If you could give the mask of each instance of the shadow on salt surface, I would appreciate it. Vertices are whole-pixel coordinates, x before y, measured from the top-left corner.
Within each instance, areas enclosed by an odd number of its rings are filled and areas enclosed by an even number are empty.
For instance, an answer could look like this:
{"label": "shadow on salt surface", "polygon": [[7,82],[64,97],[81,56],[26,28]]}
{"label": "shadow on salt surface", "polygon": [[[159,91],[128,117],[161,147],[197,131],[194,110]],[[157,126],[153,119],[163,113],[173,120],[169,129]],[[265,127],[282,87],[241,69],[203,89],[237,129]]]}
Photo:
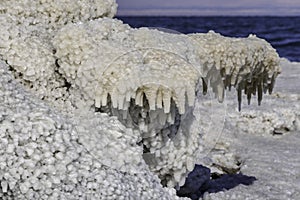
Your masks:
{"label": "shadow on salt surface", "polygon": [[257,180],[255,176],[248,176],[241,173],[235,174],[226,174],[216,178],[212,177],[213,176],[210,172],[210,169],[201,165],[196,165],[193,171],[189,173],[189,174],[184,185],[177,190],[177,195],[181,197],[187,197],[193,199],[191,200],[196,200],[204,196],[205,193],[215,193],[226,190],[229,190],[236,187],[240,185],[244,185],[248,186],[253,184],[253,182]]}
{"label": "shadow on salt surface", "polygon": [[210,193],[216,193],[224,190],[228,190],[238,186],[241,185],[245,185],[247,186],[252,184],[257,180],[256,177],[252,176],[248,176],[241,173],[237,173],[239,174],[226,174],[216,179],[212,180],[210,180],[207,192]]}

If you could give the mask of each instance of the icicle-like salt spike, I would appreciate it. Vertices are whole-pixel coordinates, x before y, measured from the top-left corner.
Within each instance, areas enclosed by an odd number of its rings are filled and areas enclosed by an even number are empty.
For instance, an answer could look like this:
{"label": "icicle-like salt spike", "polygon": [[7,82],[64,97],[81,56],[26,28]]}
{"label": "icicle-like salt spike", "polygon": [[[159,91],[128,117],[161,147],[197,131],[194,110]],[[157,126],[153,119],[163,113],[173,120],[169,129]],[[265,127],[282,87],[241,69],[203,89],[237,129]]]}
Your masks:
{"label": "icicle-like salt spike", "polygon": [[177,94],[177,98],[179,114],[181,114],[181,115],[185,113],[185,105],[186,93],[184,88],[183,88],[179,89],[179,90]]}
{"label": "icicle-like salt spike", "polygon": [[130,102],[132,95],[132,91],[127,91],[126,94],[125,100],[126,102]]}
{"label": "icicle-like salt spike", "polygon": [[150,88],[146,90],[145,93],[147,99],[149,104],[149,109],[151,110],[155,110],[156,108],[156,103],[155,105],[156,99],[156,93],[157,95],[156,89],[155,89]]}
{"label": "icicle-like salt spike", "polygon": [[118,106],[118,94],[115,88],[114,88],[111,94],[112,107],[115,108],[119,107]]}
{"label": "icicle-like salt spike", "polygon": [[269,86],[269,94],[272,94],[275,82],[275,80],[277,75],[278,74],[274,73],[271,80],[271,84]]}
{"label": "icicle-like salt spike", "polygon": [[163,93],[163,101],[164,111],[166,114],[170,112],[171,100],[171,91],[167,90],[164,90]]}
{"label": "icicle-like salt spike", "polygon": [[161,109],[163,107],[162,96],[162,90],[160,87],[157,92],[156,105],[158,109]]}
{"label": "icicle-like salt spike", "polygon": [[108,97],[106,92],[104,92],[103,94],[102,92],[101,104],[102,106],[106,106],[107,104],[107,99]]}
{"label": "icicle-like salt spike", "polygon": [[230,87],[231,79],[231,75],[226,75],[225,81],[224,84],[226,90],[228,87],[229,91],[231,88]]}
{"label": "icicle-like salt spike", "polygon": [[171,104],[171,108],[170,112],[167,116],[167,121],[168,123],[173,124],[175,123],[176,112],[176,108],[174,104]]}
{"label": "icicle-like salt spike", "polygon": [[225,90],[222,84],[218,84],[217,87],[217,92],[218,100],[221,104],[224,100],[224,95],[225,91],[223,90]]}
{"label": "icicle-like salt spike", "polygon": [[257,89],[257,82],[258,84],[257,80],[258,81],[256,77],[254,80],[253,78],[252,85],[252,95],[256,95]]}
{"label": "icicle-like salt spike", "polygon": [[250,105],[251,101],[251,95],[252,91],[250,89],[249,91],[248,89],[247,94],[248,105]]}
{"label": "icicle-like salt spike", "polygon": [[125,100],[125,99],[123,95],[119,95],[118,98],[118,109],[123,110],[124,106],[123,108]]}
{"label": "icicle-like salt spike", "polygon": [[125,110],[129,110],[128,109],[130,105],[130,102],[128,101],[124,101],[123,109]]}
{"label": "icicle-like salt spike", "polygon": [[143,91],[140,89],[138,89],[136,93],[135,100],[135,104],[142,107],[143,105]]}
{"label": "icicle-like salt spike", "polygon": [[240,86],[237,88],[238,103],[238,110],[241,111],[242,96],[242,90]]}
{"label": "icicle-like salt spike", "polygon": [[259,82],[257,86],[258,99],[258,103],[259,107],[261,104],[263,93],[263,87],[261,82],[260,81],[262,80],[258,80]]}
{"label": "icicle-like salt spike", "polygon": [[95,100],[95,106],[96,108],[100,108],[101,106],[101,100],[99,95],[96,95]]}
{"label": "icicle-like salt spike", "polygon": [[206,80],[203,78],[201,78],[202,80],[203,94],[204,95],[208,94],[207,93],[208,88],[207,84],[207,80]]}
{"label": "icicle-like salt spike", "polygon": [[178,184],[180,187],[184,185],[186,180],[186,177],[184,176],[182,176]]}

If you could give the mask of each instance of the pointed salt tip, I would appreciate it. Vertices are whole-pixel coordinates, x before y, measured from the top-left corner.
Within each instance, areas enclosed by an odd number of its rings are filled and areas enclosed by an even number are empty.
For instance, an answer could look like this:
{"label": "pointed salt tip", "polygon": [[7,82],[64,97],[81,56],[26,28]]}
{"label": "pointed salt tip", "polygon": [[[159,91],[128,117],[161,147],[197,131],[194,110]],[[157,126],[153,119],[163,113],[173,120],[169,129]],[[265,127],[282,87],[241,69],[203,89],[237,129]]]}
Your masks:
{"label": "pointed salt tip", "polygon": [[156,104],[157,108],[160,109],[163,107],[162,91],[160,88],[157,93]]}
{"label": "pointed salt tip", "polygon": [[172,111],[171,113],[167,114],[167,122],[170,124],[174,124],[175,122],[175,112],[174,115]]}
{"label": "pointed salt tip", "polygon": [[107,104],[107,93],[103,93],[102,96],[101,102],[102,106],[106,106]]}
{"label": "pointed salt tip", "polygon": [[126,99],[125,99],[128,103],[131,99],[131,95],[132,97],[131,92],[132,91],[128,92],[130,91],[126,92]]}
{"label": "pointed salt tip", "polygon": [[181,176],[181,172],[182,171],[178,170],[174,172],[174,178],[176,182],[180,182]]}
{"label": "pointed salt tip", "polygon": [[123,95],[119,95],[118,102],[118,109],[121,109],[122,111],[124,104],[124,96]]}
{"label": "pointed salt tip", "polygon": [[164,91],[163,96],[163,101],[164,111],[166,114],[170,112],[171,100],[171,95],[169,90],[165,90],[167,91]]}
{"label": "pointed salt tip", "polygon": [[262,100],[263,93],[263,89],[261,84],[260,83],[257,87],[258,99],[258,105],[260,105]]}
{"label": "pointed salt tip", "polygon": [[185,184],[186,179],[187,178],[183,176],[182,178],[181,176],[181,179],[178,184],[180,188],[181,187]]}
{"label": "pointed salt tip", "polygon": [[146,93],[146,98],[148,99],[149,107],[150,110],[154,110],[156,109],[156,105],[155,103],[156,95],[152,92],[154,91],[149,91],[147,92]]}
{"label": "pointed salt tip", "polygon": [[236,91],[238,91],[238,110],[241,111],[241,107],[242,97],[242,90],[240,88]]}
{"label": "pointed salt tip", "polygon": [[123,106],[123,110],[128,110],[129,106],[130,106],[130,102],[126,101],[125,101]]}
{"label": "pointed salt tip", "polygon": [[218,99],[219,103],[222,103],[224,100],[224,93],[225,93],[223,85],[219,84],[217,87],[217,91]]}
{"label": "pointed salt tip", "polygon": [[137,105],[142,107],[143,105],[143,91],[139,89],[138,90],[136,93],[135,102],[136,106]]}
{"label": "pointed salt tip", "polygon": [[203,95],[206,95],[207,93],[208,85],[207,87],[207,82],[203,77],[202,79],[202,83],[203,91]]}
{"label": "pointed salt tip", "polygon": [[118,106],[118,95],[116,91],[114,90],[111,95],[112,106],[113,108],[117,108]]}
{"label": "pointed salt tip", "polygon": [[182,115],[185,113],[185,105],[184,107],[185,103],[183,100],[183,102],[179,102],[179,107],[178,111],[179,109],[179,114]]}
{"label": "pointed salt tip", "polygon": [[167,122],[171,124],[174,124],[172,122],[172,118],[171,113],[166,114],[167,116]]}
{"label": "pointed salt tip", "polygon": [[96,108],[100,108],[101,106],[101,101],[99,96],[96,96],[95,101],[95,106]]}
{"label": "pointed salt tip", "polygon": [[178,93],[177,94],[177,100],[179,112],[180,115],[181,113],[181,115],[185,113],[185,103],[186,95],[185,95],[186,93],[184,89],[180,89]]}
{"label": "pointed salt tip", "polygon": [[248,105],[250,105],[251,101],[251,92],[249,91],[247,95]]}

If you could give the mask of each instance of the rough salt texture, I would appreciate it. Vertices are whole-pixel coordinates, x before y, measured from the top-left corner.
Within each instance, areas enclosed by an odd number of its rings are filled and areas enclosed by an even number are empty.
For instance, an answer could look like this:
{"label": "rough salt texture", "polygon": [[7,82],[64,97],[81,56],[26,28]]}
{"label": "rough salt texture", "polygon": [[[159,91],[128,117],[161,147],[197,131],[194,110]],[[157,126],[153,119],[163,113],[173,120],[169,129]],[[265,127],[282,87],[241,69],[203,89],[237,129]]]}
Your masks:
{"label": "rough salt texture", "polygon": [[200,129],[194,116],[198,114],[193,111],[199,80],[204,79],[202,86],[206,94],[207,84],[211,85],[219,100],[223,101],[225,87],[237,87],[239,102],[241,102],[241,93],[244,89],[250,102],[251,95],[258,93],[260,103],[263,91],[267,89],[272,90],[276,76],[280,72],[278,54],[267,42],[254,36],[240,39],[232,38],[227,38],[215,33],[191,35],[171,34],[145,28],[139,29],[132,29],[119,21],[108,19],[101,19],[85,23],[71,24],[65,27],[54,37],[53,44],[56,49],[55,55],[58,59],[59,71],[74,87],[83,92],[83,98],[93,106],[106,110],[117,117],[128,127],[139,130],[142,134],[142,143],[148,151],[143,154],[152,171],[156,172],[167,186],[182,185],[188,172],[192,170],[195,162],[194,155],[199,146],[199,135]]}
{"label": "rough salt texture", "polygon": [[[126,129],[120,122],[106,114],[96,114],[90,113],[91,118],[87,124],[80,118],[74,117],[70,119],[59,113],[23,89],[14,79],[7,66],[1,61],[0,66],[1,81],[0,86],[0,119],[1,123],[0,132],[0,168],[1,172],[0,176],[1,190],[0,199],[80,199],[84,198],[95,199],[177,199],[174,190],[164,188],[159,184],[160,180],[150,172],[142,158],[141,148],[134,142],[137,138],[130,129]],[[89,143],[88,149],[82,144]]]}
{"label": "rough salt texture", "polygon": [[80,0],[76,1],[68,0],[36,0],[38,1],[28,0],[25,1],[21,0],[9,0],[5,1],[0,1],[0,13],[9,15],[12,20],[18,24],[22,24],[25,26],[41,25],[41,24],[50,26],[47,28],[55,28],[60,27],[68,23],[71,23],[90,20],[99,18],[104,17],[112,17],[116,14],[116,10],[117,6],[114,0]]}
{"label": "rough salt texture", "polygon": [[[175,199],[174,190],[169,190],[161,186],[173,187],[183,184],[188,173],[192,171],[197,160],[195,156],[206,144],[207,139],[203,138],[203,131],[201,113],[198,90],[200,85],[206,94],[210,85],[220,101],[224,100],[224,88],[232,86],[237,87],[239,103],[243,89],[249,100],[257,91],[259,104],[264,90],[272,90],[276,76],[280,72],[278,54],[267,42],[253,36],[243,39],[227,38],[215,33],[188,35],[166,33],[145,28],[133,29],[118,20],[109,18],[115,13],[115,3],[110,1],[20,1],[0,1],[0,23],[3,28],[0,38],[0,58],[5,61],[8,67],[3,66],[3,109],[7,109],[8,120],[1,120],[9,127],[2,129],[6,154],[14,156],[2,162],[2,168],[7,175],[1,179],[2,192],[5,198],[13,195],[17,198],[46,198],[55,193],[64,194],[69,191],[68,199],[81,198],[92,190],[91,197],[108,199],[137,197],[153,199],[160,197]],[[17,85],[10,86],[5,81],[14,83],[15,79],[34,95],[29,102],[20,94],[24,102],[20,106],[15,97],[10,94]],[[213,159],[223,165],[235,168],[231,154],[224,154]],[[113,174],[108,178],[94,179],[88,184],[98,170]],[[128,187],[119,181],[131,182],[125,178],[132,175],[138,178],[134,184]],[[14,78],[4,79],[9,70]],[[46,166],[33,176],[44,162]],[[19,167],[25,160],[29,160],[25,167]],[[49,110],[48,106],[57,110],[56,114]],[[8,192],[10,187],[16,188],[15,192]],[[97,185],[100,180],[105,180],[102,186]],[[43,100],[43,110],[40,104],[37,99]],[[6,172],[20,169],[22,172]],[[55,167],[61,170],[53,172]],[[12,164],[9,160],[17,161]],[[25,171],[25,175],[18,175]],[[19,89],[14,92],[19,94]],[[72,167],[68,169],[70,162]]]}

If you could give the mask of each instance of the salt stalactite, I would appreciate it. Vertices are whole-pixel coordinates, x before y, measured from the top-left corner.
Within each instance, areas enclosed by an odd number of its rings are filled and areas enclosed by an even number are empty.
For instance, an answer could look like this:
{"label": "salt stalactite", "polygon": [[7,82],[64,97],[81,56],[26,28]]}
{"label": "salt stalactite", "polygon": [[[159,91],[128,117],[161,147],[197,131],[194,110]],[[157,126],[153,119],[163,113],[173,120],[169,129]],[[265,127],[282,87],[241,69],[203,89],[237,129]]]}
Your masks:
{"label": "salt stalactite", "polygon": [[218,80],[222,79],[225,88],[231,88],[232,86],[236,88],[238,92],[238,99],[239,109],[241,111],[242,89],[247,96],[248,103],[249,105],[252,95],[257,95],[258,103],[260,106],[262,99],[262,95],[268,91],[272,93],[276,77],[280,72],[278,55],[271,45],[264,40],[256,37],[255,35],[251,35],[247,38],[227,38],[211,31],[207,34],[191,34],[190,36],[195,42],[199,44],[199,56],[204,69],[214,69],[220,72],[208,74],[207,80],[214,79],[215,76],[221,76],[216,79]]}

